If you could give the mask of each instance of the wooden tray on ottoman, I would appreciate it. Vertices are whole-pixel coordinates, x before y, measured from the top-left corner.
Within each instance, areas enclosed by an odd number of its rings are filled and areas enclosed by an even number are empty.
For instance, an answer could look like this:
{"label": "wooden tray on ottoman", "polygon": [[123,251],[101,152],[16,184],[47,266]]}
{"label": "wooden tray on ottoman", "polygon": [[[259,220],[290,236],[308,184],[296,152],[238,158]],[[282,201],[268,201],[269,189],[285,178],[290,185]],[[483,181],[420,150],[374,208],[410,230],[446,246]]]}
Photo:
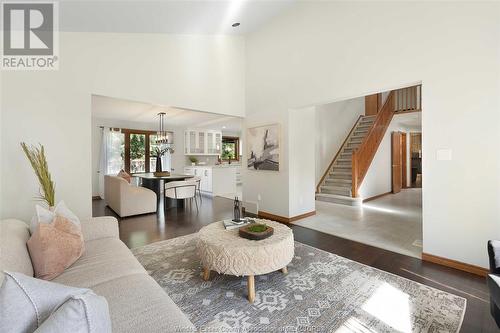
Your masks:
{"label": "wooden tray on ottoman", "polygon": [[256,225],[255,224],[251,224],[246,226],[239,228],[239,236],[250,240],[262,240],[267,238],[273,235],[274,231],[275,230],[271,227],[269,226],[268,225],[266,230],[262,232],[258,232],[250,231],[249,229]]}

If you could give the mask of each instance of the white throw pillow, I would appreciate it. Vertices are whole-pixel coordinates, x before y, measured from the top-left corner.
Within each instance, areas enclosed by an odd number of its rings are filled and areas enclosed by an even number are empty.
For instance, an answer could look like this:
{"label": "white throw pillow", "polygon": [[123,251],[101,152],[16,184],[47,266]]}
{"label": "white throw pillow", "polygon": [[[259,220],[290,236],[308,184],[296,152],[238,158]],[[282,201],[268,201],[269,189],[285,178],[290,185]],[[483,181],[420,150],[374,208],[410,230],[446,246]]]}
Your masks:
{"label": "white throw pillow", "polygon": [[51,223],[54,219],[56,215],[64,217],[70,221],[75,224],[80,225],[80,221],[76,215],[67,207],[64,201],[60,201],[56,206],[53,211],[39,205],[36,205],[36,212],[31,221],[30,230],[31,234],[33,234],[37,227],[39,223]]}
{"label": "white throw pillow", "polygon": [[5,278],[0,289],[0,332],[16,332],[20,333],[43,332],[65,332],[104,333],[111,332],[111,323],[107,301],[104,297],[96,295],[89,289],[71,287],[30,277],[20,273],[5,272]]}

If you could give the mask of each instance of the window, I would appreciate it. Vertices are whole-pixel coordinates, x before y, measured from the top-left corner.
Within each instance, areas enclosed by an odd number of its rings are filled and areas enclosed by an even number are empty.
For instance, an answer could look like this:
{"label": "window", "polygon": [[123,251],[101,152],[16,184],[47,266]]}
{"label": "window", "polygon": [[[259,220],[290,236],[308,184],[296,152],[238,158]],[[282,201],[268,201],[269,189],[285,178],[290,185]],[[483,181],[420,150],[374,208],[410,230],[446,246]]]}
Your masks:
{"label": "window", "polygon": [[130,171],[131,173],[146,172],[146,135],[142,134],[130,133],[130,149],[129,158]]}
{"label": "window", "polygon": [[[155,148],[160,146],[156,142],[157,137],[156,132],[152,131],[136,130],[122,129],[124,136],[125,145],[124,146],[124,158],[125,171],[131,173],[152,172],[156,171],[156,165]],[[171,156],[169,153],[165,153],[162,157],[162,171],[170,171],[171,167]]]}
{"label": "window", "polygon": [[[156,171],[156,165],[155,148],[165,148],[160,144],[156,143],[157,139],[157,135],[155,134],[150,134],[149,138],[150,146],[150,163],[149,161],[150,172],[152,172]],[[171,156],[170,152],[165,152],[161,159],[162,171],[170,171],[171,169]]]}
{"label": "window", "polygon": [[[160,145],[156,143],[157,137],[157,135],[153,134],[152,134],[148,137],[150,138],[149,153],[150,151],[149,164],[149,168],[151,172],[157,171],[156,170],[156,165],[155,148],[160,147]],[[162,166],[163,168],[163,164],[162,162]]]}
{"label": "window", "polygon": [[235,160],[239,161],[239,137],[233,137],[223,136],[222,139],[222,146],[221,159],[224,160]]}

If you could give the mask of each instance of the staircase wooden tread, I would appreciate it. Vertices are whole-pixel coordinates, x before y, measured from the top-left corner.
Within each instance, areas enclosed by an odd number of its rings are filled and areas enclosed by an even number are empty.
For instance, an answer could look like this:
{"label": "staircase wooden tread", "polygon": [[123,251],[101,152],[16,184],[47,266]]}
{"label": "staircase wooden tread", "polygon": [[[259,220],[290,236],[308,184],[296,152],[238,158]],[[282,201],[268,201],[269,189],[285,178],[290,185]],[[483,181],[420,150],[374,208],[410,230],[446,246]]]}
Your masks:
{"label": "staircase wooden tread", "polygon": [[[350,190],[351,188],[350,184],[341,184],[339,185],[323,185],[322,184],[321,189],[336,190],[338,190],[343,189],[341,190],[348,189]],[[343,185],[345,186],[342,186]]]}

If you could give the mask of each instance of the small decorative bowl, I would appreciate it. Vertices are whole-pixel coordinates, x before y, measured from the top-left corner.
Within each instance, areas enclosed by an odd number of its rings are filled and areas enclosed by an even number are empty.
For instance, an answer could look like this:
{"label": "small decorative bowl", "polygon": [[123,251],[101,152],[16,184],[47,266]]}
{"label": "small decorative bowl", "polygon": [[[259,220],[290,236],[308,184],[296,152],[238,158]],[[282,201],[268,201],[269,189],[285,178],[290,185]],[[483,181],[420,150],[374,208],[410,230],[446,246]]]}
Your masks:
{"label": "small decorative bowl", "polygon": [[250,240],[262,240],[267,238],[273,235],[274,231],[275,230],[271,227],[264,224],[256,223],[252,223],[252,224],[239,228],[239,236]]}

